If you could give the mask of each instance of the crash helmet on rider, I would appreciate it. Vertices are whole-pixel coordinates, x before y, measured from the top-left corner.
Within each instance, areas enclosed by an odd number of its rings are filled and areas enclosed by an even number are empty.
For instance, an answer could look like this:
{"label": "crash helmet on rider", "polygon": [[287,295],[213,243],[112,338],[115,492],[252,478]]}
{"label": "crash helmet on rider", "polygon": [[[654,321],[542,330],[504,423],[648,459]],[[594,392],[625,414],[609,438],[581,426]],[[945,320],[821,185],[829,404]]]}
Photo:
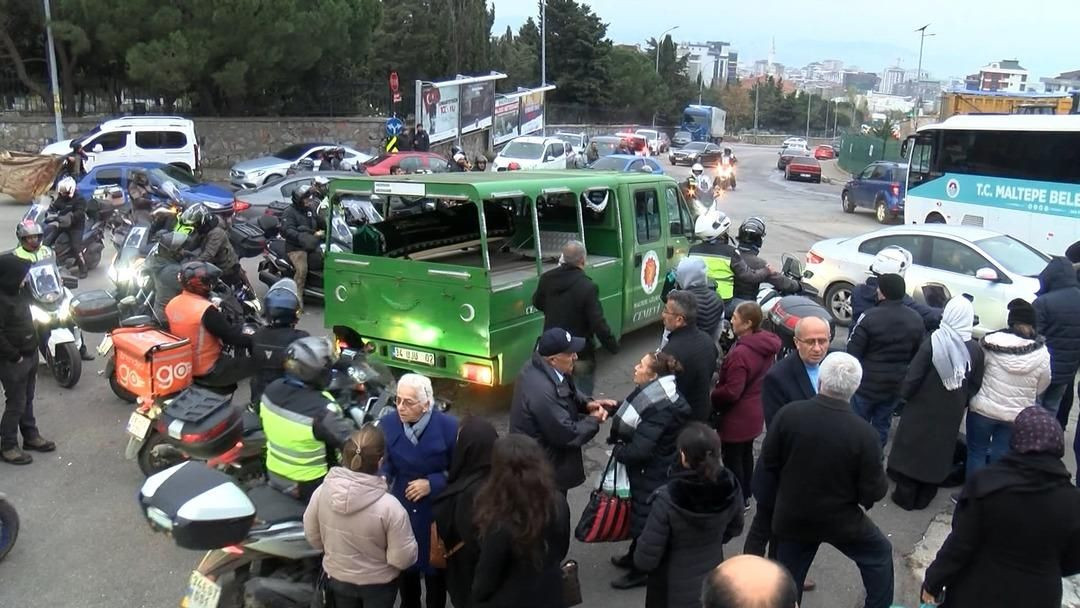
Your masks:
{"label": "crash helmet on rider", "polygon": [[196,203],[184,210],[180,215],[178,219],[180,226],[187,230],[182,231],[189,232],[192,230],[199,231],[210,221],[210,213],[203,203]]}
{"label": "crash helmet on rider", "polygon": [[310,187],[310,192],[319,197],[323,197],[327,195],[330,181],[329,179],[323,176],[318,176],[314,178]]}
{"label": "crash helmet on rider", "polygon": [[738,230],[737,239],[740,245],[746,245],[760,249],[766,234],[766,227],[764,221],[758,217],[750,217],[743,221]]}
{"label": "crash helmet on rider", "polygon": [[292,204],[298,208],[302,209],[306,209],[309,200],[312,194],[311,187],[307,185],[303,185],[294,190],[291,196]]}
{"label": "crash helmet on rider", "polygon": [[730,218],[723,212],[718,209],[711,208],[705,213],[698,217],[695,223],[695,235],[700,238],[706,241],[711,241],[726,235],[732,223]]}
{"label": "crash helmet on rider", "polygon": [[36,252],[41,246],[44,231],[41,225],[29,219],[20,222],[16,228],[16,233],[17,239],[23,249],[31,253]]}
{"label": "crash helmet on rider", "polygon": [[70,176],[66,176],[59,181],[56,190],[61,196],[68,197],[73,197],[77,186],[75,179]]}
{"label": "crash helmet on rider", "polygon": [[903,277],[913,261],[913,256],[909,251],[899,246],[892,245],[884,248],[878,252],[869,268],[869,273],[875,276],[880,276],[886,274],[897,274]]}
{"label": "crash helmet on rider", "polygon": [[184,248],[189,238],[188,233],[178,232],[172,232],[164,235],[160,238],[157,246],[159,254],[169,259],[176,261],[180,261],[184,254]]}
{"label": "crash helmet on rider", "polygon": [[691,171],[694,176],[699,176],[703,173],[704,167],[699,163],[694,163],[691,168]]}
{"label": "crash helmet on rider", "polygon": [[290,327],[298,321],[301,309],[301,304],[297,292],[297,284],[291,279],[281,279],[273,284],[268,291],[264,299],[264,313],[271,326],[280,327]]}
{"label": "crash helmet on rider", "polygon": [[197,261],[191,261],[182,265],[179,274],[182,290],[208,298],[214,284],[220,279],[221,271],[218,267],[207,262]]}
{"label": "crash helmet on rider", "polygon": [[327,338],[311,336],[294,341],[286,350],[284,368],[286,373],[305,383],[318,389],[322,389],[329,385],[331,370],[337,358],[334,347]]}
{"label": "crash helmet on rider", "polygon": [[723,151],[723,155],[728,157],[732,156],[733,152],[731,147],[724,147]]}

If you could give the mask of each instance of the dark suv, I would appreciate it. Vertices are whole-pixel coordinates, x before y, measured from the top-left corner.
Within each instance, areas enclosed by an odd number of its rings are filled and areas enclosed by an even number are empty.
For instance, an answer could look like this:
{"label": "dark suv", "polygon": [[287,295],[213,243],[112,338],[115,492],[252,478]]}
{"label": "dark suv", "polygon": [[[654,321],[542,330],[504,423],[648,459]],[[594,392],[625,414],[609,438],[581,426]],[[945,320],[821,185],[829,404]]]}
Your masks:
{"label": "dark suv", "polygon": [[853,213],[858,207],[874,209],[877,220],[883,224],[902,220],[904,209],[904,199],[906,192],[907,164],[889,161],[876,161],[866,167],[844,186],[841,197],[843,210],[848,213]]}

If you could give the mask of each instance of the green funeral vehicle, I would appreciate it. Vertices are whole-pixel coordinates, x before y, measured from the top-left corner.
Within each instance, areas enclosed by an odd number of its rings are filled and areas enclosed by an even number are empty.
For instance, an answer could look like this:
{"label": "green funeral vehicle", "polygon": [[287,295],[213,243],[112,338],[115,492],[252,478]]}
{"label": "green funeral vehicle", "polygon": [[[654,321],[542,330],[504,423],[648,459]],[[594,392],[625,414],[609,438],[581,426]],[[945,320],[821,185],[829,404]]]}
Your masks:
{"label": "green funeral vehicle", "polygon": [[571,239],[585,242],[588,251],[586,273],[597,283],[606,320],[618,336],[658,321],[662,307],[660,296],[665,275],[688,251],[694,222],[676,181],[663,175],[589,171],[516,171],[335,179],[331,186],[331,200],[368,198],[381,212],[382,221],[366,224],[354,232],[352,252],[328,252],[325,262],[325,321],[341,342],[356,346],[361,339],[373,357],[390,366],[456,382],[493,386],[510,385],[531,354],[543,323],[543,313],[533,307],[532,298],[541,274],[558,266],[562,246]]}

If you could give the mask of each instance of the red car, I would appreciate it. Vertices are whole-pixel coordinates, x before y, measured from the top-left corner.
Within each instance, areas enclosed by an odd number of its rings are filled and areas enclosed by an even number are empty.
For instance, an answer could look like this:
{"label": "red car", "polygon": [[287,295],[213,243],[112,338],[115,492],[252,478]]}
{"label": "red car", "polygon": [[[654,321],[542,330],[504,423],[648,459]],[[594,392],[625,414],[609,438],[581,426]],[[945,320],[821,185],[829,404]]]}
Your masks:
{"label": "red car", "polygon": [[792,180],[796,179],[811,181],[821,183],[821,169],[819,161],[815,158],[807,156],[792,157],[785,167],[785,180]]}
{"label": "red car", "polygon": [[390,175],[392,166],[399,166],[407,174],[412,174],[420,172],[441,173],[450,171],[451,167],[450,162],[444,157],[438,154],[430,152],[419,152],[407,151],[393,154],[383,154],[375,157],[363,163],[367,174],[373,176],[383,176]]}
{"label": "red car", "polygon": [[826,145],[819,145],[814,148],[813,153],[814,158],[820,160],[827,160],[836,158],[836,153],[832,146]]}

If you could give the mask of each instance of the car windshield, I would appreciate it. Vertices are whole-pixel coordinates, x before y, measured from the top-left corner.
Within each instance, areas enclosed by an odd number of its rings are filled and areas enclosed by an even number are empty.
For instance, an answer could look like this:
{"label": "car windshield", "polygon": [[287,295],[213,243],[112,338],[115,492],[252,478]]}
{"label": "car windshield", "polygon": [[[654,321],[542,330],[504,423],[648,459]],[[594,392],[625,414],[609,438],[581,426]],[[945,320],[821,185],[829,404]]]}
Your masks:
{"label": "car windshield", "polygon": [[151,169],[147,171],[148,177],[152,184],[160,186],[166,181],[172,181],[182,190],[186,190],[199,184],[192,175],[176,167],[167,165],[157,168]]}
{"label": "car windshield", "polygon": [[540,157],[544,149],[544,145],[540,143],[516,141],[511,141],[503,150],[501,155],[505,157],[528,159],[534,159]]}
{"label": "car windshield", "polygon": [[588,168],[598,170],[622,171],[626,165],[625,159],[606,157],[598,160],[591,164]]}
{"label": "car windshield", "polygon": [[693,142],[684,147],[684,150],[693,151],[703,151],[708,145],[704,142]]}
{"label": "car windshield", "polygon": [[274,154],[275,157],[290,161],[295,161],[299,159],[314,146],[310,144],[293,144],[280,150]]}
{"label": "car windshield", "polygon": [[1007,235],[1001,235],[980,240],[974,243],[1010,272],[1023,276],[1034,277],[1038,276],[1046,266],[1050,258],[1039,252],[1025,243]]}
{"label": "car windshield", "polygon": [[580,135],[568,134],[556,134],[555,137],[560,140],[567,143],[571,144],[573,146],[580,146],[582,143],[582,138]]}
{"label": "car windshield", "polygon": [[604,156],[614,154],[618,146],[616,142],[600,141],[592,140],[596,144],[599,155]]}

